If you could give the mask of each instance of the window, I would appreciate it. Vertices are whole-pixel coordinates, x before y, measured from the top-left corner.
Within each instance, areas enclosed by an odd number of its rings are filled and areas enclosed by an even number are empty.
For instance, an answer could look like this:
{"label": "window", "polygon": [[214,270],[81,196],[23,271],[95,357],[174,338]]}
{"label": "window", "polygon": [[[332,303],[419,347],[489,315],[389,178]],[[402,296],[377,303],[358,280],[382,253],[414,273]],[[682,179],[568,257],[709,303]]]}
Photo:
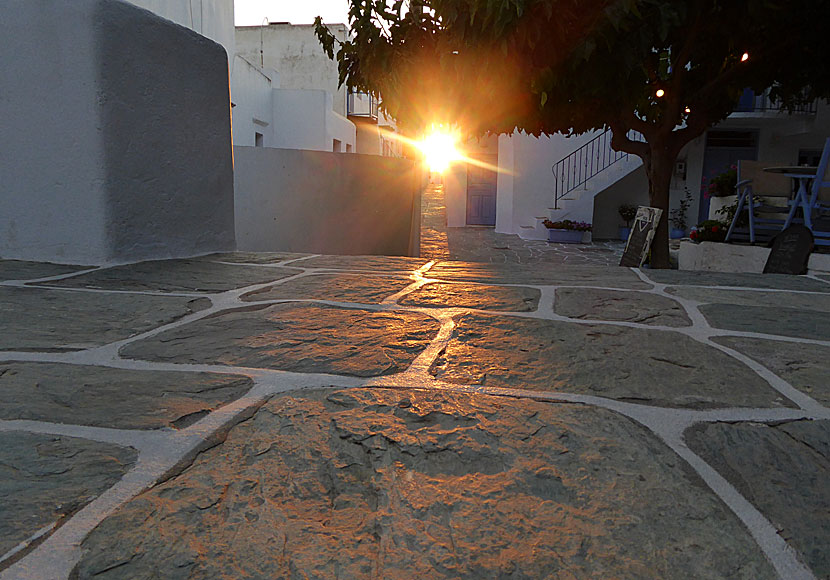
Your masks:
{"label": "window", "polygon": [[352,151],[352,145],[350,144],[346,144],[346,153],[351,153]]}
{"label": "window", "polygon": [[341,141],[337,139],[333,139],[333,144],[332,151],[335,152],[342,152],[342,145]]}
{"label": "window", "polygon": [[255,133],[255,147],[263,147],[264,145],[264,138],[262,133],[256,132]]}

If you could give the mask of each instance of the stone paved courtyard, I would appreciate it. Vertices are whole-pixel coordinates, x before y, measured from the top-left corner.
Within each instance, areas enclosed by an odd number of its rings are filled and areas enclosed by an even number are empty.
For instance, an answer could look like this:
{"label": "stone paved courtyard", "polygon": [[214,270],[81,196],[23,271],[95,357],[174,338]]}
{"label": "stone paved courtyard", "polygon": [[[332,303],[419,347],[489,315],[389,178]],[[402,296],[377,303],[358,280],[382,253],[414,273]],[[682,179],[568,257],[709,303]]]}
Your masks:
{"label": "stone paved courtyard", "polygon": [[0,578],[316,578],[491,578],[830,579],[830,384],[830,281],[821,278],[655,272],[594,265],[470,263],[408,258],[312,256],[296,254],[226,254],[101,268],[0,260]]}

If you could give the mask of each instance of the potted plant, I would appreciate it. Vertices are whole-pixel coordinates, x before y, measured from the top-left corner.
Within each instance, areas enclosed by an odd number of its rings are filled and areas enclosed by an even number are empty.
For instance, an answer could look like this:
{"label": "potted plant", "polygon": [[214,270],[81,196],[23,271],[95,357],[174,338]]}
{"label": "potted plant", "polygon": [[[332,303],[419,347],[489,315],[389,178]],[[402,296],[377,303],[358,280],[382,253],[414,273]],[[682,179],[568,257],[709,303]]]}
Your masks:
{"label": "potted plant", "polygon": [[670,237],[673,239],[683,238],[687,227],[686,214],[693,200],[691,193],[688,188],[685,188],[685,193],[684,197],[680,199],[678,207],[670,211],[670,220],[673,226],[670,233]]}
{"label": "potted plant", "polygon": [[737,165],[731,165],[728,169],[710,178],[707,183],[704,177],[705,193],[708,197],[724,197],[736,194],[737,174]]}
{"label": "potted plant", "polygon": [[705,220],[694,227],[690,233],[690,238],[693,242],[698,243],[705,241],[720,242],[724,241],[728,228],[726,224],[717,220]]}
{"label": "potted plant", "polygon": [[590,223],[584,222],[578,222],[570,220],[553,221],[546,219],[543,223],[548,230],[548,241],[559,243],[581,243],[583,236],[583,232],[591,231],[592,227]]}
{"label": "potted plant", "polygon": [[636,217],[637,209],[638,209],[636,205],[628,204],[623,204],[619,206],[618,211],[622,219],[625,221],[626,225],[619,228],[619,236],[621,240],[626,241],[628,240],[630,233],[630,229],[631,221]]}

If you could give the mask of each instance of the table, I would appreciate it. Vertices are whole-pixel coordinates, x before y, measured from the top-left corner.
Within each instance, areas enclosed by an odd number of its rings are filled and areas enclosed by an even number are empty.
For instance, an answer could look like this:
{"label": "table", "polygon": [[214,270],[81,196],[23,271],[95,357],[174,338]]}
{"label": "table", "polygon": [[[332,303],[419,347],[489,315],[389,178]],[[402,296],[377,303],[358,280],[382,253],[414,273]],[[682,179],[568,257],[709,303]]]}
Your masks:
{"label": "table", "polygon": [[812,229],[812,222],[811,217],[813,205],[813,201],[808,194],[810,182],[814,179],[818,168],[815,166],[777,166],[773,167],[763,168],[763,171],[773,173],[781,174],[789,177],[796,181],[798,185],[788,216],[783,227],[785,229],[791,225],[797,209],[800,206],[803,212],[805,226]]}

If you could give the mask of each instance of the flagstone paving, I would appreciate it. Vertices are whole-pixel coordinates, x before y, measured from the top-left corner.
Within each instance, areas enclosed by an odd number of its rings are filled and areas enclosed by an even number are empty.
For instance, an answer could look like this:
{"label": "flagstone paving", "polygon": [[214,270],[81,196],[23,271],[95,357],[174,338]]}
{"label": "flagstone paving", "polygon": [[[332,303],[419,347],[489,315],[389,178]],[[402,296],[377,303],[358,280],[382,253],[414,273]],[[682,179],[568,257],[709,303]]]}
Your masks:
{"label": "flagstone paving", "polygon": [[830,578],[829,462],[830,339],[825,332],[830,282],[814,277],[705,275],[543,262],[534,265],[450,262],[411,258],[228,253],[193,258],[97,268],[0,261],[0,571],[0,579],[119,578],[770,578]]}

